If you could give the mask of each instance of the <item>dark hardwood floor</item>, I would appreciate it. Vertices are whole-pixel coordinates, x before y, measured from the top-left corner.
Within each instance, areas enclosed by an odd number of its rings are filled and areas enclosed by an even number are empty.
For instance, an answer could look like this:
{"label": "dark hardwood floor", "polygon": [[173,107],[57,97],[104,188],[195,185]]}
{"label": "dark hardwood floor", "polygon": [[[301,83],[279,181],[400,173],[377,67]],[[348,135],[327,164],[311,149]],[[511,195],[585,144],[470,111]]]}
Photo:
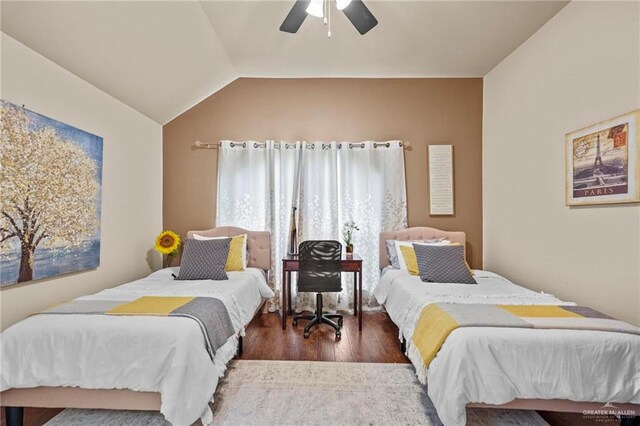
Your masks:
{"label": "dark hardwood floor", "polygon": [[[309,339],[303,339],[302,330],[306,322],[301,320],[297,327],[292,327],[289,317],[286,330],[280,329],[280,317],[277,313],[257,315],[247,328],[244,340],[244,351],[240,359],[265,360],[295,360],[385,363],[408,363],[409,361],[400,349],[397,337],[398,329],[383,312],[365,312],[363,316],[364,320],[362,333],[358,332],[357,322],[354,315],[344,314],[344,325],[341,339],[336,341],[334,330],[327,326],[322,326],[313,330]],[[540,412],[541,416],[552,426],[605,426],[618,425],[616,421],[604,422],[584,418],[581,414]],[[24,426],[41,426],[62,410],[56,409],[46,409],[33,408],[25,410]],[[4,408],[3,407],[1,426],[5,426]]]}
{"label": "dark hardwood floor", "polygon": [[387,317],[384,313],[368,313],[363,313],[363,331],[359,334],[357,321],[353,315],[344,313],[344,322],[341,339],[336,341],[334,329],[325,325],[314,328],[308,340],[303,338],[303,329],[307,322],[301,320],[296,328],[291,325],[291,316],[287,322],[287,329],[283,331],[280,327],[280,316],[276,314],[257,315],[247,329],[244,341],[244,351],[240,359],[267,360],[295,360],[384,363],[408,363],[409,361],[400,350],[397,327]]}

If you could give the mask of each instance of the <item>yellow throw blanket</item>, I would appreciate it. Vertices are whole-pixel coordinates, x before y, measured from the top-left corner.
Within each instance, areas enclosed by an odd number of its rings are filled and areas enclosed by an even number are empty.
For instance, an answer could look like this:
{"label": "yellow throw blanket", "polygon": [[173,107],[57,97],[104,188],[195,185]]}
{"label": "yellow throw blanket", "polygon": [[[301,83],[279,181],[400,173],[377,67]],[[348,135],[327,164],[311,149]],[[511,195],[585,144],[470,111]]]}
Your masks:
{"label": "yellow throw blanket", "polygon": [[167,316],[180,307],[195,299],[192,297],[166,297],[144,296],[131,302],[122,304],[106,311],[105,314],[112,315],[134,315],[157,316]]}
{"label": "yellow throw blanket", "polygon": [[640,328],[631,325],[621,321],[616,320],[590,308],[574,306],[538,305],[505,305],[440,303],[427,305],[422,312],[412,337],[412,342],[422,358],[424,365],[428,367],[452,332],[460,327],[500,327],[550,329],[591,330],[627,333],[640,335]]}
{"label": "yellow throw blanket", "polygon": [[235,332],[229,313],[223,302],[215,297],[179,297],[143,296],[132,301],[126,302],[114,300],[75,300],[56,306],[39,314],[76,315],[140,316],[155,316],[188,318],[196,322],[202,331],[208,352],[213,361],[216,352]]}

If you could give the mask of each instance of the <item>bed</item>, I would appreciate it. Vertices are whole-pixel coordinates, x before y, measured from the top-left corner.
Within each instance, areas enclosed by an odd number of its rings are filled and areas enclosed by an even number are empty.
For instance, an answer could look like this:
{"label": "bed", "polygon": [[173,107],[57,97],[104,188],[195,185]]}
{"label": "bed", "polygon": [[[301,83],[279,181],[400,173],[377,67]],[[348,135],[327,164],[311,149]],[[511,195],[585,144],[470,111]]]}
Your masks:
{"label": "bed", "polygon": [[427,369],[411,343],[411,338],[423,308],[433,303],[515,305],[575,305],[560,300],[549,294],[535,292],[512,283],[505,278],[487,271],[473,271],[478,285],[425,283],[405,270],[391,269],[384,244],[386,240],[421,240],[444,238],[464,246],[466,241],[464,232],[448,232],[420,226],[396,232],[381,233],[379,263],[383,274],[373,294],[399,329],[399,336],[421,382],[428,385],[427,391],[444,425],[464,425],[466,420],[466,407],[543,410],[601,414],[608,413],[636,416],[640,414],[640,335],[584,330],[580,331],[477,327],[459,328],[450,334]]}
{"label": "bed", "polygon": [[[190,231],[187,238],[196,234],[208,237],[226,237],[247,234],[248,267],[243,272],[228,272],[228,280],[177,281],[172,278],[179,268],[165,268],[139,280],[75,300],[84,301],[119,300],[126,302],[145,296],[194,296],[220,299],[229,314],[234,333],[212,356],[207,350],[199,324],[188,318],[137,316],[126,317],[102,315],[33,315],[2,332],[1,403],[7,407],[59,407],[146,410],[160,411],[173,425],[190,425],[199,418],[207,425],[211,418],[209,403],[228,362],[240,349],[244,329],[266,300],[275,295],[266,283],[271,262],[270,232],[255,232],[233,227],[222,227],[203,231]],[[8,411],[8,419],[21,421],[20,409]]]}

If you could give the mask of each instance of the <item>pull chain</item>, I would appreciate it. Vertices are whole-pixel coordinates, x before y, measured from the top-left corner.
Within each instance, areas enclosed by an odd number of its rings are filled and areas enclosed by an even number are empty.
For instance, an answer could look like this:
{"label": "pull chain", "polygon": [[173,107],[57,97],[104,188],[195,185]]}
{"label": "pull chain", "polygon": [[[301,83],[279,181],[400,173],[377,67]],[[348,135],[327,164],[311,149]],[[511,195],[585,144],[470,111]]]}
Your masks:
{"label": "pull chain", "polygon": [[323,20],[325,27],[328,23],[327,15],[328,13],[328,1],[330,0],[323,0],[323,12],[324,18]]}
{"label": "pull chain", "polygon": [[331,38],[331,10],[330,1],[332,0],[326,0],[327,4],[328,2],[328,8],[327,6],[328,11],[327,16],[328,14],[328,38]]}

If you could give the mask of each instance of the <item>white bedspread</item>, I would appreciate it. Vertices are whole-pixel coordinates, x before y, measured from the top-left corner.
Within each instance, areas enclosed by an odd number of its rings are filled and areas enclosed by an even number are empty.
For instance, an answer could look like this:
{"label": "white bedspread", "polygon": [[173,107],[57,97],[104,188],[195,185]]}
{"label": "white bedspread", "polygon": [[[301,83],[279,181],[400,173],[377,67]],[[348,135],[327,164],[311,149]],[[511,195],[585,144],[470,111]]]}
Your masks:
{"label": "white bedspread", "polygon": [[[42,386],[66,386],[93,389],[129,389],[139,391],[160,392],[162,401],[161,412],[173,425],[190,425],[201,417],[204,423],[210,421],[209,402],[229,360],[235,355],[238,343],[237,336],[233,336],[217,351],[213,364],[207,352],[201,330],[196,322],[187,318],[167,317],[86,315],[37,315],[28,318],[5,330],[1,336],[1,353],[0,392],[12,388],[28,388]],[[230,315],[235,331],[243,335],[244,329],[263,300],[274,296],[261,271],[250,268],[243,272],[229,272],[227,281],[174,281],[171,273],[177,273],[177,268],[168,268],[156,272],[145,278],[91,295],[79,298],[85,300],[116,300],[129,301],[145,295],[217,297],[224,303]]]}
{"label": "white bedspread", "polygon": [[384,304],[389,316],[400,329],[399,338],[406,338],[408,351],[421,383],[428,383],[428,393],[444,425],[464,425],[466,421],[466,403],[504,404],[515,399],[565,399],[577,401],[640,403],[640,336],[613,332],[465,327],[452,332],[427,370],[418,354],[411,346],[411,337],[423,307],[431,303],[545,304],[558,305],[574,304],[562,301],[549,294],[538,293],[516,285],[496,274],[484,271],[474,271],[478,285],[423,283],[418,277],[409,275],[406,271],[387,270],[373,292],[379,303]]}

